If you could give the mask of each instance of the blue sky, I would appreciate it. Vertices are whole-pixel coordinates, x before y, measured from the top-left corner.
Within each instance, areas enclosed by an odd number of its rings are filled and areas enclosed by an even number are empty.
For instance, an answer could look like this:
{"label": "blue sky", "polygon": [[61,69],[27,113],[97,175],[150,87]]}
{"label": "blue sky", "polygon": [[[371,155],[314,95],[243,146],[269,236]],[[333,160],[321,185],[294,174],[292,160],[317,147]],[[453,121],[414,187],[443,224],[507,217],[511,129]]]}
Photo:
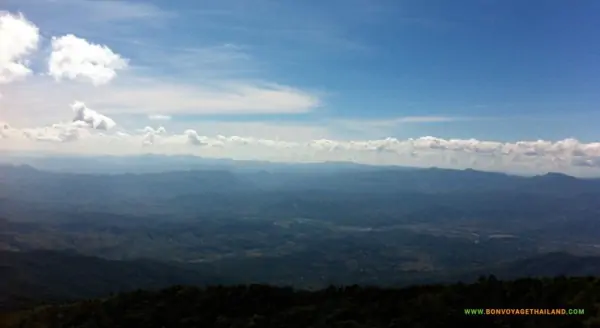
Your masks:
{"label": "blue sky", "polygon": [[[359,0],[341,1],[150,1],[141,6],[157,17],[149,21],[108,19],[100,17],[86,26],[75,21],[81,35],[109,45],[138,64],[152,63],[145,48],[134,42],[147,44],[167,52],[171,48],[233,46],[245,56],[229,67],[226,58],[216,74],[272,81],[321,94],[322,107],[305,114],[213,116],[218,119],[307,121],[334,118],[357,119],[390,119],[406,116],[445,116],[457,121],[404,124],[394,135],[400,137],[427,135],[462,138],[467,137],[501,140],[578,138],[587,141],[599,139],[597,129],[586,121],[599,118],[600,87],[600,22],[597,18],[600,3],[596,1],[516,1],[465,0],[458,3],[440,0],[374,1]],[[73,26],[55,20],[39,2],[10,1],[8,8],[26,13],[41,26],[49,26],[48,31],[65,32]],[[93,28],[109,24],[113,25],[106,34]],[[174,74],[171,68],[163,72],[157,68],[153,74]],[[194,79],[183,71],[176,79]]]}
{"label": "blue sky", "polygon": [[[297,135],[310,139],[373,139],[389,137],[403,139],[430,136],[446,139],[472,139],[502,142],[575,139],[583,143],[593,143],[600,139],[595,122],[600,118],[600,26],[598,1],[520,0],[395,0],[271,1],[267,0],[171,1],[5,0],[0,8],[13,13],[20,12],[39,27],[42,39],[39,53],[31,59],[31,68],[43,71],[52,37],[71,33],[92,43],[106,45],[128,61],[129,65],[110,86],[83,90],[80,86],[53,87],[60,96],[53,94],[47,98],[57,100],[38,115],[17,115],[15,110],[4,113],[15,122],[45,124],[59,118],[67,97],[76,96],[128,128],[161,124],[169,130],[195,129],[214,134],[254,135],[263,138],[271,132],[273,138],[290,138]],[[29,108],[30,92],[49,89],[37,74],[26,87],[11,85],[4,90],[4,95],[22,94],[21,100],[8,99],[15,109]],[[169,115],[170,119],[158,123],[148,119],[151,114]]]}
{"label": "blue sky", "polygon": [[424,124],[407,128],[414,133],[419,131],[444,137],[471,137],[503,140],[576,137],[591,140],[599,138],[596,126],[582,123],[588,117],[598,118],[600,98],[600,44],[597,40],[600,33],[600,3],[596,1],[459,1],[327,1],[325,5],[320,1],[221,1],[219,6],[207,6],[197,1],[164,8],[178,12],[185,10],[209,11],[206,15],[185,15],[160,35],[171,45],[229,43],[242,46],[266,68],[260,73],[282,83],[325,92],[324,107],[316,116],[355,118],[392,118],[402,116],[446,116],[454,118],[496,118],[484,122],[475,120]]}

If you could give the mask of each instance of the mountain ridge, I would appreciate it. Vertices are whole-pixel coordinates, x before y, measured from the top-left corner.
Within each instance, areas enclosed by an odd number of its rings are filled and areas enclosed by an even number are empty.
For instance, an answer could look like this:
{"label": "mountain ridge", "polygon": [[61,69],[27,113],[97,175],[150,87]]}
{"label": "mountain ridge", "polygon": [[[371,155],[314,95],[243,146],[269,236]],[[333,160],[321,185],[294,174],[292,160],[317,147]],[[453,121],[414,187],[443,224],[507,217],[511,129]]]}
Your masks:
{"label": "mountain ridge", "polygon": [[[207,167],[216,166],[226,167],[230,169],[243,170],[247,169],[254,170],[267,169],[279,171],[300,170],[318,171],[335,169],[342,170],[425,170],[431,169],[438,170],[471,171],[504,174],[527,177],[551,174],[567,175],[566,173],[556,172],[533,174],[506,173],[495,171],[478,170],[470,168],[459,169],[461,168],[422,167],[395,165],[381,165],[343,161],[301,162],[283,162],[260,160],[237,160],[229,158],[214,158],[189,155],[147,154],[118,156],[114,155],[97,156],[51,155],[14,155],[8,152],[0,163],[0,165],[13,164],[27,164],[42,170],[65,172],[93,173],[139,172],[160,172],[178,170],[196,169],[201,170]],[[581,177],[580,179],[589,179]]]}

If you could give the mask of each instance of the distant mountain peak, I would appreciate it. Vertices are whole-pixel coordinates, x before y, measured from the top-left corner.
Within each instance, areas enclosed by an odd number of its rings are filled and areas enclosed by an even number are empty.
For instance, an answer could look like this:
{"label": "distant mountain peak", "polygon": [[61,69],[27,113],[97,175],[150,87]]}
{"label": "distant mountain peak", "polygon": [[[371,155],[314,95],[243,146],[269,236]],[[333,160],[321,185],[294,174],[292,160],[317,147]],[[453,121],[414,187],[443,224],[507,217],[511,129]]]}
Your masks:
{"label": "distant mountain peak", "polygon": [[556,179],[571,180],[577,180],[577,178],[563,173],[557,172],[549,172],[545,174],[537,177],[539,177]]}
{"label": "distant mountain peak", "polygon": [[37,171],[39,170],[30,165],[26,164],[0,164],[0,167],[6,169],[11,170],[30,171]]}

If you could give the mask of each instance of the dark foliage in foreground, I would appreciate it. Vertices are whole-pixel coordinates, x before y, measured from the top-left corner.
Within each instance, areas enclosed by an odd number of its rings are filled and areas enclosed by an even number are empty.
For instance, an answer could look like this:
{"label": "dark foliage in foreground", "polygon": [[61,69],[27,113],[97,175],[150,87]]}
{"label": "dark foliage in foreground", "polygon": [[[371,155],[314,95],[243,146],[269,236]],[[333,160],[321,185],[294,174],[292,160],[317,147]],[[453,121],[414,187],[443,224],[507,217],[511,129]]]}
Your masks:
{"label": "dark foliage in foreground", "polygon": [[[100,300],[88,300],[69,305],[46,307],[2,317],[7,327],[170,327],[394,327],[596,327],[600,327],[600,278],[588,278],[523,279],[514,281],[500,281],[491,276],[471,285],[462,284],[421,286],[399,289],[388,289],[355,286],[330,288],[313,292],[259,285],[202,288],[177,286],[159,291],[138,291],[119,295]],[[561,316],[466,316],[464,308],[568,308],[583,309],[586,314]]]}
{"label": "dark foliage in foreground", "polygon": [[[344,266],[335,266],[335,262],[325,261],[315,252],[267,260],[261,259],[235,260],[220,266],[177,263],[165,263],[149,260],[114,261],[67,252],[39,251],[25,252],[0,252],[0,311],[13,311],[32,308],[38,305],[69,302],[136,290],[156,290],[175,285],[192,285],[201,286],[222,284],[265,284],[283,286],[293,286],[300,289],[321,289],[329,284],[340,285],[373,285],[368,278],[372,278],[373,273],[365,274],[363,281],[349,279],[351,275],[345,275]],[[591,276],[600,276],[600,257],[581,257],[563,253],[549,253],[534,257],[469,271],[452,274],[448,272],[383,272],[377,286],[386,287],[401,287],[415,285],[462,282],[475,282],[479,276],[491,274],[505,281],[524,277]],[[302,275],[307,283],[332,271],[336,274],[319,285],[302,284]],[[332,254],[344,258],[344,253],[337,253],[333,247],[322,247]],[[388,262],[381,261],[371,264],[374,269]],[[397,284],[388,283],[395,280]]]}
{"label": "dark foliage in foreground", "polygon": [[194,270],[180,266],[147,260],[125,261],[110,261],[103,259],[64,252],[44,251],[34,251],[32,252],[0,252],[0,310],[11,310],[31,307],[40,304],[103,296],[110,293],[131,291],[138,288],[155,290],[177,284],[202,285],[224,283],[222,279],[205,273],[199,270]]}

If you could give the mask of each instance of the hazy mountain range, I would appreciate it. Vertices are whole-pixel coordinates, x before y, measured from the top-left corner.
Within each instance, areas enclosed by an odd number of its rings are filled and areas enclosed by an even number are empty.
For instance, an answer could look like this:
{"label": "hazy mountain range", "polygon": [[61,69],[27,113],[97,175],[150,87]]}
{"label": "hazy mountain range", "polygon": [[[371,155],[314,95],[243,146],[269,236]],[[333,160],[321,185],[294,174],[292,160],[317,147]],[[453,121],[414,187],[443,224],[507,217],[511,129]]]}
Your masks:
{"label": "hazy mountain range", "polygon": [[197,159],[142,156],[120,161],[114,158],[74,159],[64,158],[40,158],[37,163],[0,166],[0,248],[3,259],[0,274],[6,307],[33,304],[42,300],[85,297],[134,288],[157,288],[176,283],[195,284],[215,283],[264,283],[314,289],[334,284],[404,285],[418,283],[475,279],[478,275],[492,273],[505,277],[599,274],[600,180],[576,178],[556,173],[527,177],[469,170],[423,169],[367,166],[339,163],[285,165],[268,163],[225,161],[204,162],[200,165],[175,164]]}

